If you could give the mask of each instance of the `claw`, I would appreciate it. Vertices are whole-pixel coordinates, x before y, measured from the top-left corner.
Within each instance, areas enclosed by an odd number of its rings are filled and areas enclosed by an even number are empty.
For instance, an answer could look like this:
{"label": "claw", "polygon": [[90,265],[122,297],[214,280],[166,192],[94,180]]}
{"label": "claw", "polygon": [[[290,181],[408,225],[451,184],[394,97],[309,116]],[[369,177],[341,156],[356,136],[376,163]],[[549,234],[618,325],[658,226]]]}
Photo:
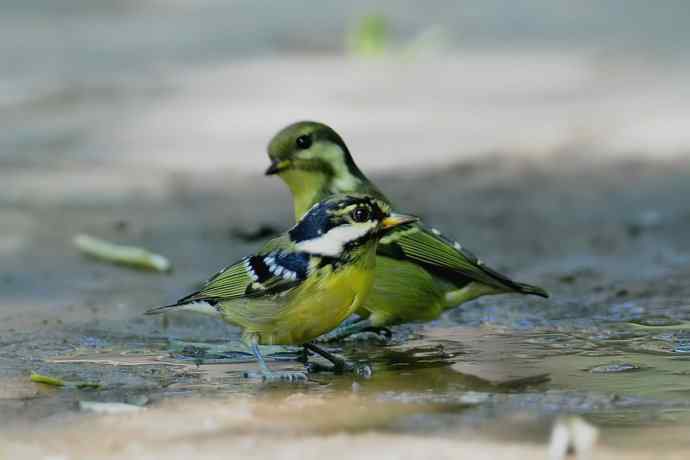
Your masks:
{"label": "claw", "polygon": [[323,372],[333,372],[334,368],[333,366],[329,366],[325,365],[315,362],[308,362],[305,367],[307,374],[315,374]]}
{"label": "claw", "polygon": [[308,349],[304,348],[302,348],[295,359],[298,362],[300,362],[306,365],[308,364],[309,360],[310,353]]}
{"label": "claw", "polygon": [[302,372],[277,372],[279,373],[274,373],[268,376],[264,375],[264,381],[285,381],[293,383],[300,382],[304,382],[308,380],[306,373]]}
{"label": "claw", "polygon": [[373,374],[373,370],[372,367],[368,364],[359,364],[359,363],[353,367],[355,368],[353,369],[352,370],[353,374],[357,376],[362,378],[367,379],[371,378]]}
{"label": "claw", "polygon": [[328,372],[336,374],[342,374],[346,372],[355,372],[355,367],[348,363],[346,363],[343,365],[324,365],[319,363],[313,362],[309,362],[306,367],[308,373],[313,374],[324,372]]}
{"label": "claw", "polygon": [[256,358],[261,370],[259,374],[255,373],[245,372],[243,376],[247,377],[260,376],[264,382],[269,382],[281,381],[294,382],[299,382],[308,380],[306,374],[302,372],[274,372],[268,367],[259,349],[258,341],[258,337],[255,336],[251,338],[251,349]]}
{"label": "claw", "polygon": [[245,371],[243,374],[243,378],[250,379],[259,379],[263,378],[263,374],[259,372]]}
{"label": "claw", "polygon": [[307,364],[306,369],[308,374],[315,374],[325,372],[337,374],[350,373],[357,377],[368,379],[373,375],[373,369],[369,364],[361,363],[353,365],[349,364],[345,367],[324,365],[316,362],[311,362]]}
{"label": "claw", "polygon": [[257,372],[244,372],[243,377],[251,379],[260,379],[266,382],[279,382],[279,381],[292,383],[303,382],[308,380],[307,374],[303,372],[273,372],[269,373]]}
{"label": "claw", "polygon": [[372,368],[367,364],[360,364],[362,363],[353,364],[338,356],[333,354],[327,350],[320,347],[312,343],[308,343],[304,345],[305,349],[321,356],[332,363],[332,366],[326,366],[315,362],[307,363],[307,369],[309,373],[326,372],[332,372],[336,374],[351,373],[357,376],[365,378],[370,378],[373,373]]}
{"label": "claw", "polygon": [[371,327],[370,331],[379,335],[383,336],[386,341],[391,341],[393,337],[393,333],[391,329],[384,327]]}

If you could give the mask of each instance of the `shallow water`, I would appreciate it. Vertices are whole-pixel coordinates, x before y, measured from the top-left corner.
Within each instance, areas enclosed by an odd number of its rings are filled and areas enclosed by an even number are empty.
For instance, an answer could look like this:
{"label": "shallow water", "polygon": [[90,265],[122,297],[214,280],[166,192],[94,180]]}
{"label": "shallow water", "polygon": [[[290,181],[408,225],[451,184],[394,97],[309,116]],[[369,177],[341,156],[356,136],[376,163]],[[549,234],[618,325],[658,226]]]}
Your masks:
{"label": "shallow water", "polygon": [[[259,28],[253,22],[261,3],[207,1],[197,6],[155,2],[117,7],[71,1],[47,14],[45,5],[17,1],[0,16],[0,52],[14,64],[0,68],[0,112],[7,124],[0,136],[0,214],[0,449],[11,440],[30,446],[64,447],[65,457],[107,444],[119,453],[153,438],[147,452],[159,454],[169,445],[186,447],[187,458],[205,453],[196,446],[221,438],[220,457],[248,446],[253,435],[271,447],[289,437],[283,448],[301,446],[292,433],[393,435],[388,445],[439,447],[439,438],[544,444],[556,416],[578,413],[602,429],[602,443],[607,446],[671,450],[689,447],[690,321],[690,232],[687,109],[686,27],[670,27],[688,11],[684,1],[662,9],[644,2],[626,2],[624,16],[619,2],[589,2],[583,8],[538,8],[542,15],[485,1],[468,10],[465,2],[452,2],[452,12],[438,13],[423,5],[390,13],[401,44],[434,23],[448,28],[455,51],[415,62],[354,60],[342,54],[345,23],[369,11],[369,1],[341,15],[343,6],[279,9]],[[263,384],[240,376],[255,363],[199,364],[169,356],[167,338],[223,343],[237,339],[237,332],[215,322],[172,316],[163,322],[140,316],[146,308],[177,299],[219,268],[256,249],[252,228],[286,229],[292,218],[287,191],[275,180],[258,180],[267,163],[263,150],[273,132],[296,117],[321,118],[342,130],[362,167],[388,173],[376,181],[392,197],[512,276],[547,288],[553,295],[548,301],[512,296],[483,298],[450,312],[432,325],[398,327],[392,345],[353,341],[343,345],[344,356],[373,364],[372,379],[321,374],[304,385]],[[83,259],[70,244],[74,234],[86,231],[107,239],[146,246],[172,258],[176,270],[168,276],[136,272]],[[147,402],[143,414],[122,419],[80,413],[77,401]],[[30,370],[75,381],[99,382],[101,390],[60,389],[29,382]],[[278,369],[300,370],[302,365],[285,359],[270,363]],[[390,165],[411,167],[421,160],[421,170],[390,170]],[[615,152],[621,156],[604,162],[599,154]],[[679,161],[658,159],[670,151]],[[387,444],[375,437],[376,450]]]}
{"label": "shallow water", "polygon": [[[368,341],[348,341],[340,351],[350,360],[370,363],[375,371],[371,379],[357,378],[350,375],[314,374],[306,384],[267,384],[243,378],[242,373],[257,366],[247,357],[236,356],[226,363],[207,364],[173,358],[167,343],[99,342],[94,338],[84,338],[85,347],[46,360],[35,370],[77,380],[95,381],[105,385],[102,390],[55,389],[16,378],[4,382],[6,390],[0,404],[17,415],[13,422],[32,421],[34,428],[64,420],[79,421],[74,408],[77,400],[135,402],[144,396],[149,408],[173,407],[192,398],[202,407],[214,401],[251,399],[260,404],[293,404],[294,415],[312,420],[305,429],[323,434],[339,432],[357,433],[374,431],[405,434],[424,433],[437,436],[470,437],[479,432],[482,438],[501,441],[543,442],[548,438],[551,420],[559,414],[579,414],[603,430],[606,445],[627,447],[644,446],[656,430],[690,428],[690,362],[684,353],[659,347],[649,348],[649,344],[668,341],[668,331],[661,335],[653,328],[643,330],[627,321],[596,332],[523,331],[494,327],[430,327],[406,336],[396,335],[394,342],[384,347]],[[290,360],[290,354],[271,349],[271,367],[283,370],[302,370],[302,364]],[[358,398],[356,408],[342,409],[343,398]],[[672,448],[690,446],[690,440],[669,439]],[[327,413],[311,413],[315,406]],[[341,415],[327,411],[330,406]],[[231,348],[241,353],[241,346]]]}

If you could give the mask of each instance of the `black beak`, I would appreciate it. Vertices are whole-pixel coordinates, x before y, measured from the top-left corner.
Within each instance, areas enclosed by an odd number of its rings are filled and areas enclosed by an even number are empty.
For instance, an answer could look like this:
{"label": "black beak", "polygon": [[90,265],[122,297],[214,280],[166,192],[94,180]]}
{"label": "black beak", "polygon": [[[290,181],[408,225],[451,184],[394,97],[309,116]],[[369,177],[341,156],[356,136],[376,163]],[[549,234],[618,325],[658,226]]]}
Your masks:
{"label": "black beak", "polygon": [[274,175],[279,173],[286,169],[290,166],[290,164],[289,160],[284,160],[282,161],[276,161],[272,162],[265,172],[265,175]]}
{"label": "black beak", "polygon": [[276,163],[271,163],[271,165],[266,169],[265,174],[267,176],[278,174],[279,170]]}

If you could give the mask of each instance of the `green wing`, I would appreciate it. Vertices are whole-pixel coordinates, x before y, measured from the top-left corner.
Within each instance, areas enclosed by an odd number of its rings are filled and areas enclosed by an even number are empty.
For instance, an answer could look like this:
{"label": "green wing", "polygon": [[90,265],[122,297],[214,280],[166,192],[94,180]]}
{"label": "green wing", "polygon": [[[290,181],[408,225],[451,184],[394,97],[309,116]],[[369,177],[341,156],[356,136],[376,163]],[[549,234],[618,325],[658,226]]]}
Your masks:
{"label": "green wing", "polygon": [[412,224],[395,230],[381,240],[378,253],[385,256],[405,260],[409,260],[419,264],[434,274],[458,285],[464,285],[471,281],[476,281],[501,290],[514,291],[548,297],[547,293],[540,288],[516,282],[487,266],[470,252],[457,243],[443,236],[438,231],[429,229],[419,224]]}
{"label": "green wing", "polygon": [[[461,287],[474,280],[501,290],[513,291],[549,297],[543,289],[525,284],[516,282],[488,267],[468,250],[464,248],[458,243],[444,236],[435,229],[430,229],[419,223],[397,227],[380,241],[377,254],[391,258],[413,262],[423,267],[428,271]],[[372,194],[390,203],[384,195],[370,182],[366,180],[361,182],[359,192]]]}
{"label": "green wing", "polygon": [[216,299],[231,299],[244,296],[251,287],[253,279],[247,265],[248,259],[244,258],[236,263],[224,268],[204,283],[203,287],[198,291],[179,300],[178,303],[183,303],[197,300]]}
{"label": "green wing", "polygon": [[185,303],[198,300],[228,300],[243,297],[255,297],[274,294],[293,288],[305,277],[308,265],[308,256],[300,253],[286,253],[280,250],[285,247],[282,240],[271,240],[257,255],[246,257],[236,263],[225,268],[208,280],[200,290],[179,300],[178,303]]}

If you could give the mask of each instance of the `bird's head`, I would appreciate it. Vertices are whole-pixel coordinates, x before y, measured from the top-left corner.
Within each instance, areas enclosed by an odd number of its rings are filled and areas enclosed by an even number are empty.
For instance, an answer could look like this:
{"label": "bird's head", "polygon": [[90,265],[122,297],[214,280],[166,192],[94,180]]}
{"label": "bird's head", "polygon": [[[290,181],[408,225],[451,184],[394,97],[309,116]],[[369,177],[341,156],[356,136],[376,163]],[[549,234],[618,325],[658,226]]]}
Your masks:
{"label": "bird's head", "polygon": [[335,195],[314,205],[289,232],[290,239],[294,243],[297,250],[308,253],[323,256],[341,258],[370,243],[374,243],[392,229],[401,225],[417,221],[416,217],[391,212],[390,206],[384,201],[368,195],[350,194],[346,195]]}
{"label": "bird's head", "polygon": [[272,163],[266,171],[266,175],[278,175],[286,182],[297,200],[303,199],[310,202],[304,205],[305,210],[317,201],[322,196],[337,193],[348,193],[366,189],[367,180],[355,164],[344,141],[335,131],[325,124],[309,121],[302,121],[287,126],[274,136],[268,146],[268,154]]}

